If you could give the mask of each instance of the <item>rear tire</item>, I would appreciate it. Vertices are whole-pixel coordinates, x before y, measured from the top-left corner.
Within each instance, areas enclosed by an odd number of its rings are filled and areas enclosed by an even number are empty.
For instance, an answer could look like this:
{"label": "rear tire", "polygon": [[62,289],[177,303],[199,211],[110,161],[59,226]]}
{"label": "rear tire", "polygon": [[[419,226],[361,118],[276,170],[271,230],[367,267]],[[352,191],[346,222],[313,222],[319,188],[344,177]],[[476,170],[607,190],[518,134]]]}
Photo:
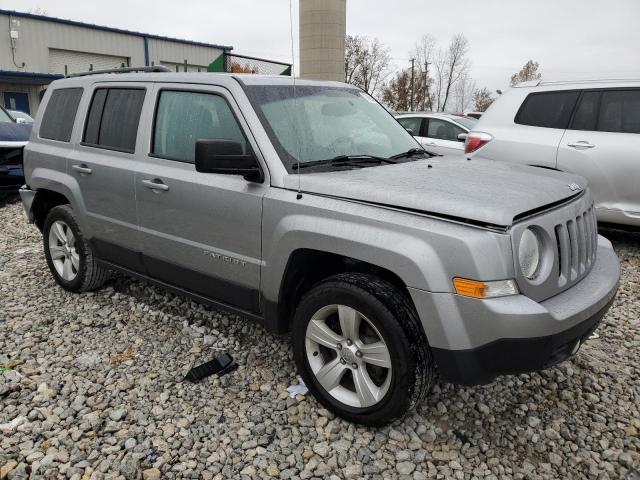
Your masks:
{"label": "rear tire", "polygon": [[109,271],[99,264],[96,260],[90,245],[82,233],[80,229],[72,209],[69,205],[62,205],[52,208],[48,213],[44,223],[43,232],[44,251],[48,266],[54,278],[59,285],[66,290],[74,292],[81,292],[94,290],[102,286],[109,279]]}
{"label": "rear tire", "polygon": [[292,333],[293,352],[298,370],[310,391],[327,408],[346,420],[372,426],[384,425],[400,418],[419,403],[432,386],[435,374],[435,365],[422,326],[412,305],[403,293],[389,282],[368,274],[346,273],[330,277],[316,285],[302,298],[295,312]]}

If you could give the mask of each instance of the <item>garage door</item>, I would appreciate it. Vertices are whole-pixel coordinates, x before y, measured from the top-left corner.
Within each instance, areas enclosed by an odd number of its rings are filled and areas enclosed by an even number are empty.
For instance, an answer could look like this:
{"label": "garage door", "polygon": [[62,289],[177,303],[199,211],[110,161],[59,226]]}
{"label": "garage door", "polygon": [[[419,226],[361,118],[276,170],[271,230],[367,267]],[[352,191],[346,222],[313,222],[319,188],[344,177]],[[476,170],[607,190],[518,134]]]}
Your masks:
{"label": "garage door", "polygon": [[[129,58],[125,57],[83,52],[55,49],[49,49],[49,73],[67,74],[90,71],[90,69],[97,70],[117,68],[123,65],[129,66]],[[65,73],[65,65],[67,68]]]}

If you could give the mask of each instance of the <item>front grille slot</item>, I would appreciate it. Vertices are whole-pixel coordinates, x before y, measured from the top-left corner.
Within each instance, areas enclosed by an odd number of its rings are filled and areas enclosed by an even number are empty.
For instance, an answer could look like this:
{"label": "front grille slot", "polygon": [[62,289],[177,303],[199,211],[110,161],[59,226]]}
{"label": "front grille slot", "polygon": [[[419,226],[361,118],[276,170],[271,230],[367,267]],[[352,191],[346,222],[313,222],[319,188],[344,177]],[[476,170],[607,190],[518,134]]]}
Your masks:
{"label": "front grille slot", "polygon": [[594,207],[591,207],[575,218],[554,227],[558,261],[558,283],[561,287],[583,275],[590,269],[594,262],[597,248],[597,226]]}

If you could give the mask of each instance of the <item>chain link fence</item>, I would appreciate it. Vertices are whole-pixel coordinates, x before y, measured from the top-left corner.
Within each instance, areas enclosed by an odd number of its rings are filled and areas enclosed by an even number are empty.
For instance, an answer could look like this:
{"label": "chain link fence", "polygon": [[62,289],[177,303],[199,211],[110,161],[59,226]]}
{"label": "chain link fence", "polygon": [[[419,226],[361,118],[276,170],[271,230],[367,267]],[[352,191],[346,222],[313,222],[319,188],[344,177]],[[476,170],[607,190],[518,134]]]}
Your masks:
{"label": "chain link fence", "polygon": [[224,71],[232,73],[244,73],[270,75],[280,75],[291,76],[291,64],[284,63],[260,58],[224,53]]}

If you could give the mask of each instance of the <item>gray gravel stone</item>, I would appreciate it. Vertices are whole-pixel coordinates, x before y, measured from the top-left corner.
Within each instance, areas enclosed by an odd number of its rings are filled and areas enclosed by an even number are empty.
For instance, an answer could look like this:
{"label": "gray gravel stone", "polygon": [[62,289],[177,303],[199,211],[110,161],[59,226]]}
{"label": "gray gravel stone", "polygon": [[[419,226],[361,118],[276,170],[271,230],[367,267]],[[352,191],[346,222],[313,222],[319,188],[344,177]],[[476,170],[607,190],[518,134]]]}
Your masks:
{"label": "gray gravel stone", "polygon": [[[365,478],[370,479],[483,478],[487,479],[632,478],[640,467],[640,235],[603,230],[612,240],[621,260],[622,276],[618,297],[597,331],[599,338],[588,341],[575,357],[543,372],[500,378],[488,385],[469,388],[437,383],[426,401],[404,419],[384,428],[366,428],[337,419],[309,395],[290,399],[285,388],[298,381],[287,337],[268,334],[258,325],[175,296],[160,289],[117,275],[100,291],[78,295],[66,293],[54,284],[44,260],[39,232],[23,222],[20,205],[12,204],[0,209],[0,237],[0,365],[14,364],[11,370],[0,372],[0,424],[24,416],[24,421],[12,434],[0,435],[0,468],[10,461],[19,462],[8,479],[38,478],[55,478],[119,480],[145,478],[179,479],[274,478]],[[211,377],[195,384],[181,382],[186,371],[224,351],[231,353],[239,365],[238,370],[221,378]]]}

